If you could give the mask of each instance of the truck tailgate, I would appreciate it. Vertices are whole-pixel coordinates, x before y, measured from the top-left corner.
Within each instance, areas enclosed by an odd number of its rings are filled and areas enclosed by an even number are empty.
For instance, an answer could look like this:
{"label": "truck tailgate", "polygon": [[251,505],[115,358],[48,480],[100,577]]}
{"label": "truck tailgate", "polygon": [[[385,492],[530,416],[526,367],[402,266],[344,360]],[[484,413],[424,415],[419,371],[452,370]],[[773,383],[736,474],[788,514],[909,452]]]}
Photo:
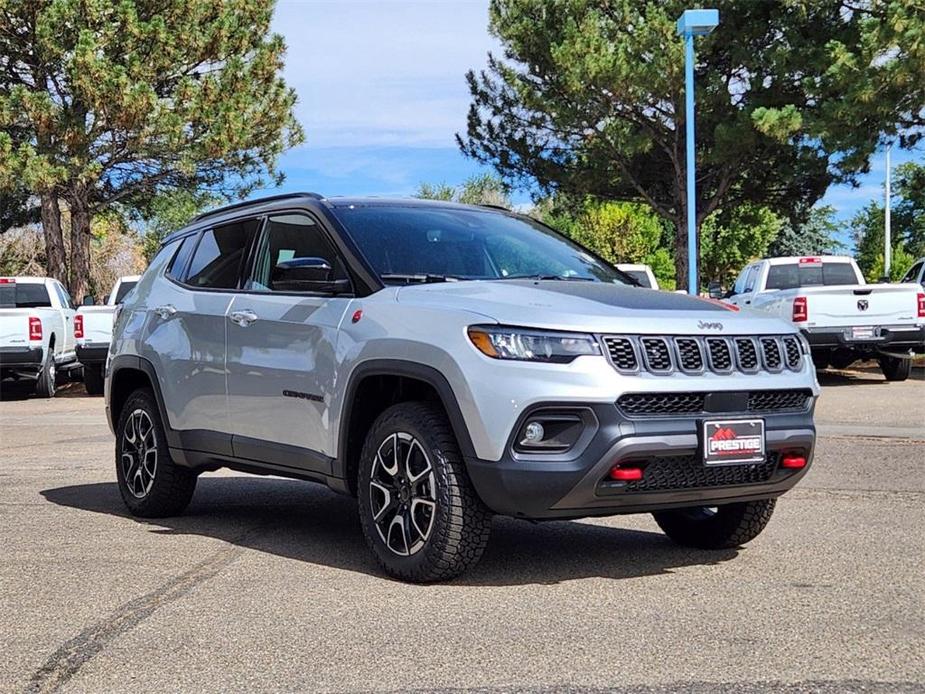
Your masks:
{"label": "truck tailgate", "polygon": [[83,317],[83,337],[78,339],[78,343],[82,345],[95,344],[109,344],[112,334],[114,310],[114,306],[88,306],[79,308],[77,314]]}
{"label": "truck tailgate", "polygon": [[913,324],[917,322],[917,293],[915,285],[862,285],[801,288],[796,295],[806,297],[808,312],[807,327],[820,326],[843,327],[871,325],[894,325]]}
{"label": "truck tailgate", "polygon": [[0,347],[24,347],[29,346],[29,317],[39,315],[38,309],[12,308],[0,309]]}

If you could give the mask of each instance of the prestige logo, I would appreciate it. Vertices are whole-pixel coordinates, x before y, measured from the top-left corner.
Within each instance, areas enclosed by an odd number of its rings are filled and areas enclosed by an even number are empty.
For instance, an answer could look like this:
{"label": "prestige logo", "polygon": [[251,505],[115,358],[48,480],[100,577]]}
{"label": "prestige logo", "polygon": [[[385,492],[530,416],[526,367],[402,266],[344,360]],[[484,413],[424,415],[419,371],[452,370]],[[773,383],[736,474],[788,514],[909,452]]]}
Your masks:
{"label": "prestige logo", "polygon": [[722,330],[725,328],[721,322],[712,322],[698,321],[698,328],[702,330]]}

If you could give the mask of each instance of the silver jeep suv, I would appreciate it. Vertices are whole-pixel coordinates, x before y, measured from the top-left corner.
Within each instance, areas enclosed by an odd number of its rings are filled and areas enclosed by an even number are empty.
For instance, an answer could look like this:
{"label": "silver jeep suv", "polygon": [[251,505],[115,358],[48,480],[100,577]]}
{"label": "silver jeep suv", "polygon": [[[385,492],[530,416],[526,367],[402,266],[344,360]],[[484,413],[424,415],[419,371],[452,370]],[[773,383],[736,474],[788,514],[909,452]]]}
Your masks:
{"label": "silver jeep suv", "polygon": [[807,345],[788,323],[699,298],[644,289],[605,261],[528,217],[497,209],[413,200],[330,199],[299,193],[238,204],[207,213],[167,239],[117,317],[106,375],[107,412],[116,440],[116,471],[123,500],[134,515],[153,518],[181,513],[193,495],[198,473],[224,467],[322,482],[337,492],[356,496],[365,539],[386,573],[411,581],[447,580],[477,562],[487,544],[492,513],[528,519],[567,519],[649,511],[671,539],[688,546],[725,549],[749,541],[765,527],[777,498],[806,474],[814,447],[813,407],[819,391]]}

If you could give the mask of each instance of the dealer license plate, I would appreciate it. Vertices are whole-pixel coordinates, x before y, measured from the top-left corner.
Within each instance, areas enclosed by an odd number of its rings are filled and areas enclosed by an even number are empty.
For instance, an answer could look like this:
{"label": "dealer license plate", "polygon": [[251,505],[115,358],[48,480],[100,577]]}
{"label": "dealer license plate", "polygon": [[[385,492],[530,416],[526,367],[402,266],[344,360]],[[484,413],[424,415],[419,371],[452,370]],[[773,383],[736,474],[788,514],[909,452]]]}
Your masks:
{"label": "dealer license plate", "polygon": [[703,422],[703,457],[706,465],[726,465],[756,463],[764,461],[766,452],[765,431],[764,420],[712,420]]}
{"label": "dealer license plate", "polygon": [[876,327],[866,327],[852,327],[850,336],[855,340],[874,339],[878,338]]}

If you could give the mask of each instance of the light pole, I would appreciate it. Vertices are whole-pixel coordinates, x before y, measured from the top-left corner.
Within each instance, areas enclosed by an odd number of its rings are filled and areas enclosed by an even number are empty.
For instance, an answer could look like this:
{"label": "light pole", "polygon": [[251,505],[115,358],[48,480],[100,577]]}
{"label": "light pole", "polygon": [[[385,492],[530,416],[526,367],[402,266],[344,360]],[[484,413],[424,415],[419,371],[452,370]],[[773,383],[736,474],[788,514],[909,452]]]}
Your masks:
{"label": "light pole", "polygon": [[719,12],[715,9],[685,10],[677,21],[677,33],[683,36],[685,41],[685,97],[686,153],[688,260],[688,290],[691,295],[698,295],[698,284],[697,273],[698,269],[696,220],[695,145],[694,110],[694,36],[709,34],[719,24]]}
{"label": "light pole", "polygon": [[883,276],[889,282],[891,267],[891,171],[890,158],[892,142],[886,146],[886,170],[885,193],[885,228],[884,269]]}

